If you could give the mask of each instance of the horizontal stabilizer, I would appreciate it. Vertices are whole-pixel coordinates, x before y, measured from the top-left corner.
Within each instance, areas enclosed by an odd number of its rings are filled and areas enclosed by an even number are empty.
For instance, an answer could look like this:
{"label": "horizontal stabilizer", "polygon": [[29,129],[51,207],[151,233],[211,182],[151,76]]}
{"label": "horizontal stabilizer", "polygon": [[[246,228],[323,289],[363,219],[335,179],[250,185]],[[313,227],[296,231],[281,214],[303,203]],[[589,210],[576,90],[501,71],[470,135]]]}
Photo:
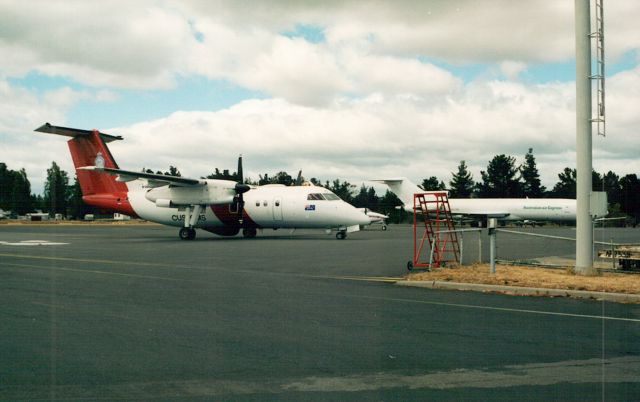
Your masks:
{"label": "horizontal stabilizer", "polygon": [[[48,123],[46,123],[43,125],[34,131],[36,131],[45,133],[54,134],[71,137],[73,138],[78,137],[86,137],[90,136],[94,132],[91,130],[86,130],[64,127],[58,126],[54,126]],[[103,133],[100,133],[100,136],[105,143],[111,142],[115,140],[121,140],[124,138],[120,136],[115,136]]]}

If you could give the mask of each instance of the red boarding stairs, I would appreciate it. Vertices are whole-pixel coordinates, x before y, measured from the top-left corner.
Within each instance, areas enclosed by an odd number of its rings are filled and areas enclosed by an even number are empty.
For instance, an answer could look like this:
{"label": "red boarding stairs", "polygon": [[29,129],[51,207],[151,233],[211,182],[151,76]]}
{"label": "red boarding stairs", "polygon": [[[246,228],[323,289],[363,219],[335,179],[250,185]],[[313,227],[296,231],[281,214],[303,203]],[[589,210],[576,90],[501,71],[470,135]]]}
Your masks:
{"label": "red boarding stairs", "polygon": [[[414,247],[413,260],[407,263],[407,267],[410,271],[414,268],[427,268],[442,267],[449,263],[458,263],[460,259],[460,248],[452,217],[447,192],[442,192],[414,193],[414,214],[413,231]],[[421,228],[425,231],[420,235]],[[428,247],[425,248],[425,242]]]}

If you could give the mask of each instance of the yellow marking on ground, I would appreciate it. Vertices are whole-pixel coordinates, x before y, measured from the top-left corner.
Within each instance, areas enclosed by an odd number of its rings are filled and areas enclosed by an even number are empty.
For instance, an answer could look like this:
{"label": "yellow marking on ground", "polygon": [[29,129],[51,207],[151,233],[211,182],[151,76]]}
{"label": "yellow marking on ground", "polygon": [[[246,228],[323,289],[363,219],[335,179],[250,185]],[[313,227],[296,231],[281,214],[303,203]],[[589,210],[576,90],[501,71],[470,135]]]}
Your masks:
{"label": "yellow marking on ground", "polygon": [[149,275],[133,274],[106,271],[83,269],[79,269],[59,267],[49,267],[25,264],[3,263],[3,265],[24,268],[28,268],[44,270],[49,270],[70,272],[83,273],[89,273],[93,274],[106,275],[145,279],[152,279],[169,281],[180,282],[189,282],[202,283],[202,280],[197,280],[165,277]]}
{"label": "yellow marking on ground", "polygon": [[154,266],[173,267],[177,267],[174,265],[156,263],[144,262],[124,261],[110,260],[88,259],[77,258],[61,257],[40,256],[28,255],[5,253],[0,253],[0,257],[10,257],[30,259],[60,261],[83,262],[93,263],[116,264],[124,264],[144,266]]}
{"label": "yellow marking on ground", "polygon": [[374,276],[370,277],[360,276],[339,276],[337,277],[332,277],[333,279],[346,280],[360,281],[375,282],[394,283],[398,281],[404,278],[398,277],[386,277],[382,276],[378,277]]}
{"label": "yellow marking on ground", "polygon": [[[122,266],[135,266],[192,269],[202,269],[195,267],[148,262],[139,262],[116,260],[109,260],[78,258],[62,257],[39,256],[4,253],[0,253],[0,257],[9,257],[40,260],[71,262],[98,263]],[[393,283],[404,279],[400,277],[370,276],[349,276],[311,275],[291,273],[271,272],[270,275],[283,275],[307,278],[344,280],[372,282]],[[98,270],[88,270],[68,268],[55,268],[65,271],[88,273],[105,274],[154,279],[182,281],[189,282],[190,280],[175,279],[144,275],[118,273]],[[32,268],[49,269],[54,269],[51,267],[40,267],[32,265],[3,263],[3,265],[10,266],[20,266]],[[231,271],[238,273],[239,272],[254,273],[257,271],[232,269]],[[200,281],[190,281],[194,283]]]}

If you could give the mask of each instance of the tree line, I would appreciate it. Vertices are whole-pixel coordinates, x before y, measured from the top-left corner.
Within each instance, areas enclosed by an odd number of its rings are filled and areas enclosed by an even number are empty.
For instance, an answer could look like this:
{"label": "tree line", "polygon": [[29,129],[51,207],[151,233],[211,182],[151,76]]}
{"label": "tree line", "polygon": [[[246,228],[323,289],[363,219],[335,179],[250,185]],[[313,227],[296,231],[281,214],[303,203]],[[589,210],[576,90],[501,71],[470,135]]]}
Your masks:
{"label": "tree line", "polygon": [[47,178],[45,183],[44,194],[31,194],[31,186],[24,168],[17,171],[9,169],[5,162],[0,162],[0,209],[10,212],[14,215],[22,215],[39,210],[47,212],[52,216],[59,213],[72,218],[82,218],[85,214],[94,212],[93,208],[84,204],[79,183],[76,178],[73,184],[69,185],[69,175],[54,162],[47,171]]}
{"label": "tree line", "polygon": [[[486,171],[481,171],[481,182],[474,182],[472,175],[468,171],[465,161],[461,161],[456,173],[452,173],[453,177],[449,189],[451,198],[520,198],[524,197],[535,198],[576,198],[576,169],[567,167],[558,174],[558,180],[550,191],[540,184],[540,178],[533,153],[531,148],[524,158],[524,162],[518,166],[514,157],[501,154],[490,160]],[[592,190],[607,192],[609,216],[629,216],[635,224],[640,221],[640,181],[636,174],[628,174],[622,177],[609,170],[605,175],[594,171],[592,173]]]}
{"label": "tree line", "polygon": [[[476,182],[463,159],[447,185],[435,176],[423,179],[420,186],[425,190],[448,190],[450,198],[576,198],[576,170],[568,167],[558,174],[558,180],[550,191],[542,186],[533,151],[529,148],[522,163],[518,165],[515,157],[503,154],[494,156],[488,163],[486,170],[481,171],[480,180]],[[82,202],[82,196],[79,184],[76,177],[73,184],[69,184],[69,175],[54,162],[48,170],[43,195],[32,194],[30,183],[24,169],[10,170],[5,163],[0,162],[0,209],[20,215],[37,210],[47,212],[52,216],[58,213],[71,218],[82,218],[86,213],[100,213]],[[604,174],[592,171],[593,191],[607,191],[610,216],[629,216],[634,222],[640,222],[640,181],[635,173],[621,177],[611,171]],[[366,208],[389,215],[398,214],[397,209],[403,204],[394,194],[387,190],[383,196],[377,195],[374,188],[363,184],[360,188],[348,182],[338,179],[322,181],[316,178],[307,180],[315,185],[327,188],[344,200],[359,208]],[[270,184],[295,185],[298,179],[283,170],[273,175],[259,175],[259,180],[245,179],[246,184],[261,185]],[[214,172],[202,178],[233,180],[239,179],[236,172],[215,168]],[[168,171],[155,173],[176,176],[182,175],[177,167],[171,165]],[[143,172],[154,173],[151,169],[142,168]]]}

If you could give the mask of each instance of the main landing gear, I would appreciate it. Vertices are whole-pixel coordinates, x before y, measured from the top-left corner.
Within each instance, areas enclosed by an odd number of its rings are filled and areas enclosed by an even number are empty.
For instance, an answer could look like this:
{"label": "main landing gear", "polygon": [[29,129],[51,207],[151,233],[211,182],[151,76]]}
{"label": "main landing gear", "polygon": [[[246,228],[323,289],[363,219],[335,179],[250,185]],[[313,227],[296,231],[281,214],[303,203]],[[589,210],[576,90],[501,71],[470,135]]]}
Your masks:
{"label": "main landing gear", "polygon": [[343,230],[336,232],[336,239],[340,240],[344,240],[347,236],[347,232]]}
{"label": "main landing gear", "polygon": [[179,235],[180,239],[185,240],[194,240],[196,236],[196,232],[194,228],[196,224],[200,214],[204,210],[204,206],[198,205],[194,205],[192,206],[187,206],[185,209],[184,227],[180,228]]}
{"label": "main landing gear", "polygon": [[242,231],[244,237],[247,238],[255,238],[257,234],[257,229],[253,228],[244,228]]}

